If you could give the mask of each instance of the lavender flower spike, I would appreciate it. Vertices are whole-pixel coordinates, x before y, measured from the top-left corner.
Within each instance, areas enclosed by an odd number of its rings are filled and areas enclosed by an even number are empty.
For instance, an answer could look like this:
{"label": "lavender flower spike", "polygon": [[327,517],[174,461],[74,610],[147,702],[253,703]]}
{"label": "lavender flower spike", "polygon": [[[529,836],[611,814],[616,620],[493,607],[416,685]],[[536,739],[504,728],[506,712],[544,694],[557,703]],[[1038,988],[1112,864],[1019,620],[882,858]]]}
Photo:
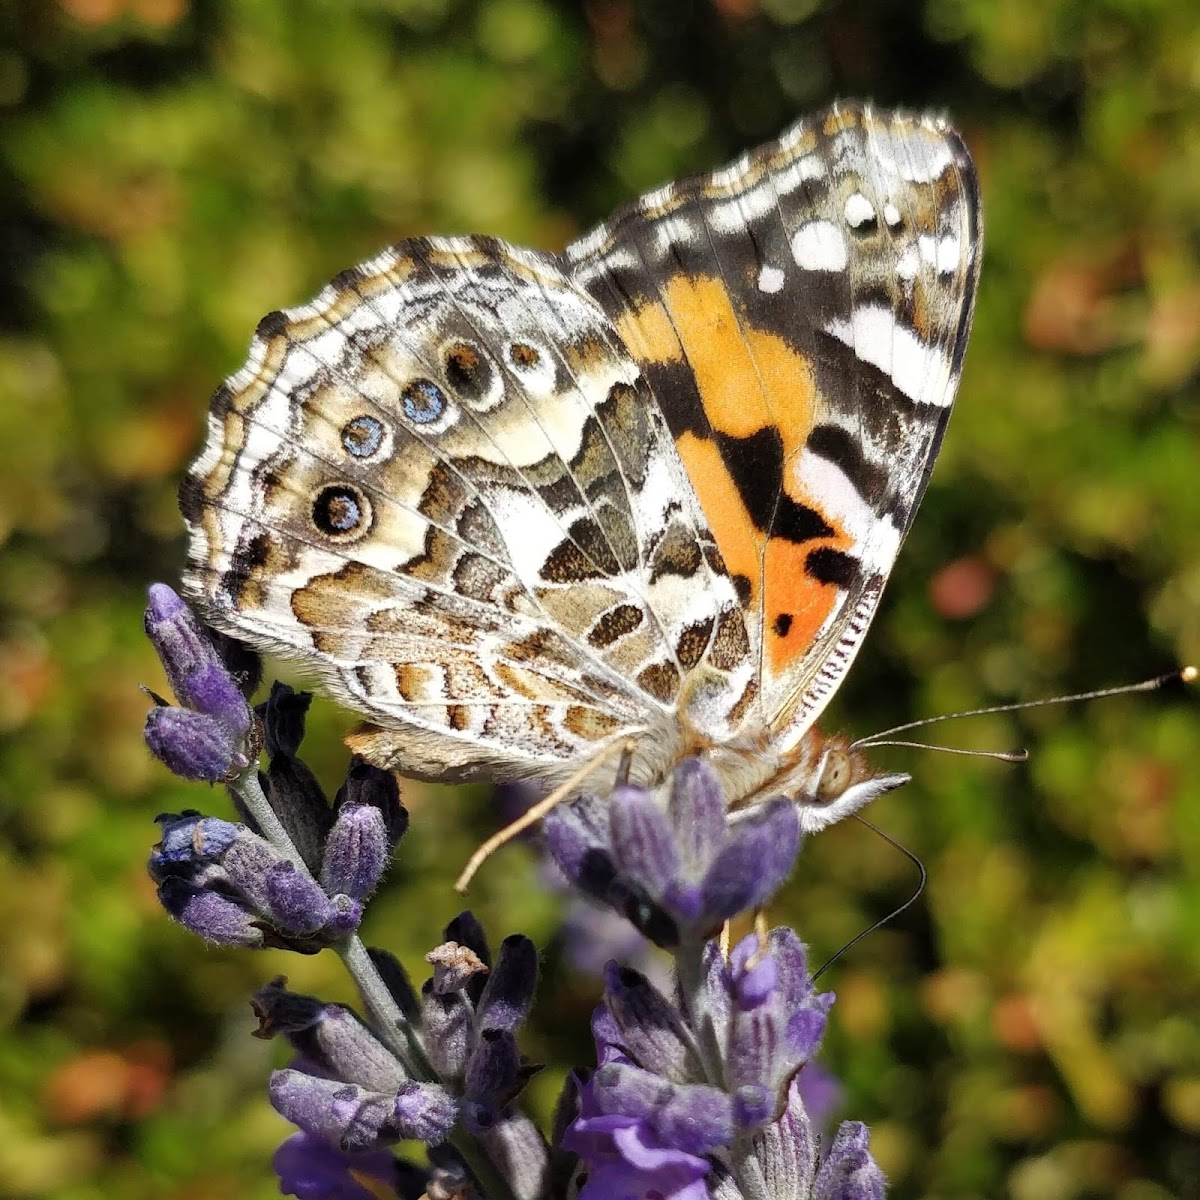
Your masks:
{"label": "lavender flower spike", "polygon": [[257,755],[255,718],[238,681],[222,659],[213,637],[176,593],[165,584],[153,584],[150,589],[145,619],[146,632],[157,652],[181,709],[171,709],[160,701],[146,720],[145,739],[149,748],[171,771],[187,779],[217,782],[243,771]]}
{"label": "lavender flower spike", "polygon": [[801,828],[796,805],[781,796],[731,818],[716,774],[704,760],[690,759],[676,769],[665,805],[644,788],[621,786],[605,801],[588,796],[555,809],[544,821],[547,848],[573,886],[626,916],[644,935],[663,947],[702,944],[727,920],[748,909],[763,905],[790,873],[800,844]]}

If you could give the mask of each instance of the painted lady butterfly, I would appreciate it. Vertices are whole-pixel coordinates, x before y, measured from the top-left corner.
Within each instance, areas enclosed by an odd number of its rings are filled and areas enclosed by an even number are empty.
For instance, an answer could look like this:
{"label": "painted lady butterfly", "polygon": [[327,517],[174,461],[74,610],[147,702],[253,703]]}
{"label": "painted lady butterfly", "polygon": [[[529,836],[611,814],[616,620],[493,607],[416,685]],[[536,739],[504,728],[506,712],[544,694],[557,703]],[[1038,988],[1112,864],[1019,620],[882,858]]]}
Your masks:
{"label": "painted lady butterfly", "polygon": [[738,807],[765,795],[794,795],[808,831],[833,823],[908,777],[874,773],[844,737],[823,735],[814,724],[856,653],[923,492],[950,412],[968,336],[981,247],[977,178],[960,137],[941,120],[840,103],[722,170],[652,191],[555,257],[481,237],[412,239],[339,276],[310,304],[265,317],[245,363],[215,394],[207,444],[180,491],[191,540],[186,587],[214,625],[267,651],[288,653],[317,673],[333,696],[369,719],[349,743],[374,763],[428,779],[535,780],[550,789],[592,762],[612,780],[618,744],[635,781],[657,784],[683,755],[708,754]]}

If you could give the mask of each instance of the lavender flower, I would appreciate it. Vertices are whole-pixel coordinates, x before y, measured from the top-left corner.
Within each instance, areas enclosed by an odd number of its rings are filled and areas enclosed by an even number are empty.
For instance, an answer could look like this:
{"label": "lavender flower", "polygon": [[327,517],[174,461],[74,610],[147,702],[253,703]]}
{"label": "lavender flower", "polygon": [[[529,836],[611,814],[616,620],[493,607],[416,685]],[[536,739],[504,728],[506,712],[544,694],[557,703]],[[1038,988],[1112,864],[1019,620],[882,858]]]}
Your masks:
{"label": "lavender flower", "polygon": [[218,644],[170,587],[157,583],[150,588],[144,627],[160,658],[180,708],[174,708],[152,693],[157,705],[147,716],[144,733],[147,746],[173,773],[190,780],[216,782],[238,774],[252,762],[258,751],[254,715],[243,694],[242,685],[218,651]]}
{"label": "lavender flower", "polygon": [[[575,1178],[581,1200],[740,1200],[879,1200],[885,1188],[862,1125],[844,1123],[824,1153],[802,1093],[833,997],[811,986],[802,945],[788,929],[746,939],[726,958],[706,939],[727,919],[766,900],[791,871],[801,839],[796,807],[782,798],[730,816],[715,773],[701,760],[683,763],[662,800],[639,787],[621,787],[604,803],[592,796],[559,808],[546,823],[546,843],[570,886],[673,954],[679,985],[670,997],[637,970],[608,963],[603,1001],[593,1018],[598,1068],[571,1078],[560,1102],[554,1150],[518,1107],[522,1092],[540,1066],[524,1058],[516,1040],[532,1004],[539,968],[534,944],[519,933],[504,940],[494,958],[479,922],[467,911],[453,920],[428,958],[432,973],[418,991],[393,955],[363,946],[355,930],[409,821],[394,776],[354,758],[332,803],[299,754],[311,697],[275,683],[266,701],[253,710],[241,694],[256,674],[234,645],[205,629],[169,587],[152,587],[146,622],[180,706],[159,701],[147,720],[146,743],[179,776],[227,784],[239,822],[187,812],[164,814],[148,866],[164,907],[181,925],[218,944],[338,952],[358,985],[365,1013],[289,991],[279,978],[254,997],[261,1037],[285,1037],[295,1057],[270,1077],[270,1102],[300,1129],[275,1154],[282,1193],[304,1200],[491,1200],[566,1200]],[[406,1139],[426,1144],[429,1170],[397,1160],[387,1148]],[[260,773],[252,765],[264,747],[269,761]]]}
{"label": "lavender flower", "polygon": [[716,774],[704,760],[692,759],[682,763],[673,776],[665,806],[644,788],[619,786],[606,801],[592,795],[558,807],[545,820],[546,844],[554,860],[575,888],[626,916],[647,937],[664,948],[702,944],[727,920],[748,909],[761,906],[790,874],[800,845],[800,821],[795,805],[782,796],[731,818]]}
{"label": "lavender flower", "polygon": [[[411,1139],[437,1146],[460,1124],[502,1158],[511,1159],[528,1178],[520,1194],[535,1195],[548,1162],[544,1141],[511,1106],[538,1067],[527,1062],[517,1050],[516,1035],[532,1001],[537,975],[537,955],[532,943],[518,934],[504,940],[493,968],[489,948],[479,923],[466,911],[447,926],[445,942],[428,956],[435,973],[421,988],[420,1019],[413,1033],[428,1055],[435,1078],[417,1079],[371,1027],[345,1007],[287,991],[281,979],[260,990],[255,999],[260,1036],[285,1035],[298,1055],[291,1065],[271,1076],[270,1095],[273,1107],[307,1134],[337,1147],[342,1153],[359,1153]],[[403,976],[402,968],[391,958],[390,974]]]}
{"label": "lavender flower", "polygon": [[741,941],[726,961],[715,945],[705,946],[691,980],[681,979],[680,1003],[672,1002],[639,973],[612,963],[606,971],[605,999],[592,1020],[599,1066],[578,1088],[578,1112],[562,1143],[579,1154],[589,1175],[582,1200],[623,1193],[623,1180],[652,1169],[663,1173],[654,1186],[666,1196],[704,1195],[700,1181],[717,1170],[724,1195],[737,1196],[751,1174],[750,1195],[762,1194],[758,1185],[765,1176],[780,1183],[767,1194],[845,1200],[882,1196],[883,1180],[868,1152],[865,1127],[843,1124],[825,1162],[820,1162],[818,1143],[798,1085],[799,1074],[818,1049],[833,996],[817,993],[808,976],[803,946],[789,929],[775,929],[763,944],[755,934]]}

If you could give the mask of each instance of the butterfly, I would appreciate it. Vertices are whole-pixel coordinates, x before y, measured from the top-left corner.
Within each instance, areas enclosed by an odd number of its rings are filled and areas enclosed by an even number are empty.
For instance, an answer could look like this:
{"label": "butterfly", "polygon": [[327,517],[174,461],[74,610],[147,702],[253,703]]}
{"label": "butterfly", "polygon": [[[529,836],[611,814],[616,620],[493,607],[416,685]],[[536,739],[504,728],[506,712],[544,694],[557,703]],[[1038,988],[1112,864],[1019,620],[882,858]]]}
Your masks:
{"label": "butterfly", "polygon": [[707,755],[735,808],[781,793],[796,799],[806,832],[837,822],[908,776],[876,773],[844,736],[824,734],[815,723],[857,653],[929,477],[959,382],[982,251],[977,177],[961,137],[942,119],[840,102],[722,169],[649,192],[555,256],[479,236],[405,240],[335,278],[310,304],[270,314],[259,324],[245,364],[216,391],[205,445],[180,488],[190,547],[184,587],[214,626],[263,650],[293,657],[366,722],[347,741],[373,764],[433,780],[524,780],[551,789],[592,771],[657,786],[686,755]]}

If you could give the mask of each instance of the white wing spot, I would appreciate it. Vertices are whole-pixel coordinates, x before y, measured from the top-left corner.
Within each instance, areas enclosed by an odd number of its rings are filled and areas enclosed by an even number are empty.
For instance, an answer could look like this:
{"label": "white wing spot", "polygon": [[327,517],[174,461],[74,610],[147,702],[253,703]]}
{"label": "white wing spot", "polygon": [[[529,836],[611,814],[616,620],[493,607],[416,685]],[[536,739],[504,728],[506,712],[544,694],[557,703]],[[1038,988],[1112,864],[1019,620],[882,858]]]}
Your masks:
{"label": "white wing spot", "polygon": [[839,228],[830,221],[819,220],[806,223],[793,236],[791,246],[795,262],[803,269],[813,271],[840,271],[846,268],[848,261],[846,242]]}
{"label": "white wing spot", "polygon": [[876,215],[874,207],[865,195],[855,191],[847,199],[844,206],[844,215],[847,222],[852,228],[858,228],[876,220]]}
{"label": "white wing spot", "polygon": [[888,226],[893,228],[899,226],[903,220],[900,212],[894,204],[889,201],[884,204],[883,211],[884,219]]}
{"label": "white wing spot", "polygon": [[783,270],[777,267],[765,264],[760,270],[757,283],[758,289],[765,293],[774,294],[781,290],[785,281],[785,274]]}

